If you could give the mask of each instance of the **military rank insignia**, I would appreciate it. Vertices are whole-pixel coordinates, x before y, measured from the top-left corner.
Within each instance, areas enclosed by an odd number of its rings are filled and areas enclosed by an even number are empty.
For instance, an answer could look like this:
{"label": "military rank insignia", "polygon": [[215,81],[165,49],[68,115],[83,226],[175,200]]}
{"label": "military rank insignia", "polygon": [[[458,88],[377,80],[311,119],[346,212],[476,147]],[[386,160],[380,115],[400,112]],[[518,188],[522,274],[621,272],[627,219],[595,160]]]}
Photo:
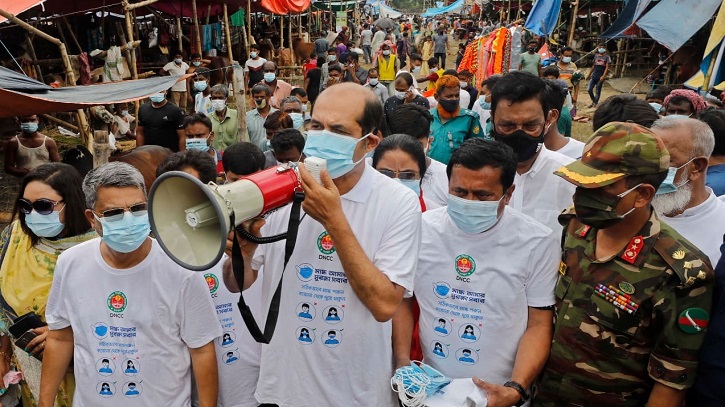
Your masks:
{"label": "military rank insignia", "polygon": [[678,321],[678,325],[682,331],[693,334],[703,332],[709,323],[709,316],[708,312],[700,308],[688,308],[679,315]]}
{"label": "military rank insignia", "polygon": [[565,275],[568,267],[565,262],[561,261],[560,260],[560,264],[558,270],[561,275]]}
{"label": "military rank insignia", "polygon": [[631,264],[633,264],[636,260],[643,247],[643,236],[635,236],[630,242],[625,249],[621,257],[624,260]]}
{"label": "military rank insignia", "polygon": [[[596,294],[612,304],[617,308],[631,315],[637,311],[639,305],[632,300],[629,294],[623,290],[612,285],[606,286],[602,284],[597,284],[595,288]],[[620,283],[620,287],[627,288],[631,287],[631,294],[634,294],[634,287],[629,283]]]}

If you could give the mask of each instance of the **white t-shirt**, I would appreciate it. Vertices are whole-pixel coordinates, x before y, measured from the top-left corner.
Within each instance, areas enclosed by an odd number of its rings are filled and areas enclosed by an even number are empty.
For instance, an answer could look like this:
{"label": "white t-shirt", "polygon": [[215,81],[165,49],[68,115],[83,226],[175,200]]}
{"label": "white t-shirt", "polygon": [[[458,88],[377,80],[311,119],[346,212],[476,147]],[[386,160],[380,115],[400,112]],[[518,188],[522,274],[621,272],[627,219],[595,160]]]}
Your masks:
{"label": "white t-shirt", "polygon": [[582,142],[573,138],[569,138],[567,144],[556,152],[571,158],[575,160],[581,158],[585,145],[586,144]]}
{"label": "white t-shirt", "polygon": [[[263,346],[260,376],[256,396],[259,403],[272,403],[284,407],[361,406],[390,407],[397,405],[389,383],[394,371],[391,342],[392,326],[390,321],[379,323],[357,296],[348,281],[331,238],[322,225],[307,215],[300,223],[296,247],[290,259],[283,282],[279,318],[276,331],[269,345]],[[418,199],[410,189],[365,165],[363,174],[355,187],[341,198],[341,205],[352,230],[366,255],[392,282],[411,292],[419,249],[421,209]],[[252,265],[257,270],[264,264],[263,286],[264,315],[268,309],[268,303],[281,277],[285,240],[277,243],[258,246]],[[263,236],[273,235],[287,230],[290,205],[270,216],[262,230]]]}
{"label": "white t-shirt", "polygon": [[103,260],[100,250],[100,237],[68,249],[58,259],[46,311],[46,319],[52,331],[72,327],[74,338],[75,391],[73,405],[77,407],[108,406],[190,407],[190,348],[201,348],[222,334],[203,274],[181,268],[163,252],[156,241],[152,240],[152,250],[141,263],[129,269],[114,269]]}
{"label": "white t-shirt", "polygon": [[245,72],[249,72],[250,68],[255,69],[255,70],[259,68],[265,63],[268,61],[264,58],[260,57],[257,59],[248,59],[245,63],[244,70]]}
{"label": "white t-shirt", "polygon": [[[213,300],[220,325],[223,331],[221,336],[215,339],[215,349],[217,354],[219,377],[219,388],[218,407],[255,407],[259,405],[254,395],[259,375],[261,352],[261,344],[255,341],[249,332],[244,322],[238,307],[239,294],[232,293],[228,290],[223,282],[222,266],[228,257],[224,256],[222,260],[213,268],[205,272],[204,276]],[[259,318],[261,307],[261,279],[250,286],[244,293],[245,301],[252,311],[258,324],[262,323]]]}
{"label": "white t-shirt", "polygon": [[561,253],[557,239],[547,227],[507,205],[498,224],[481,234],[470,234],[460,230],[450,218],[445,207],[426,212],[423,216],[421,250],[415,280],[415,293],[420,309],[420,336],[425,362],[452,378],[479,377],[485,381],[501,385],[510,380],[520,339],[527,327],[528,308],[549,306],[555,304],[554,289],[557,277],[557,266]]}
{"label": "white t-shirt", "polygon": [[195,112],[207,115],[211,114],[213,111],[211,103],[210,95],[204,96],[202,92],[200,92],[195,95],[195,102],[194,106],[195,108]]}
{"label": "white t-shirt", "polygon": [[687,209],[682,213],[673,217],[660,216],[662,220],[687,239],[708,256],[713,267],[717,264],[721,256],[720,247],[723,242],[723,233],[725,230],[725,202],[717,198],[711,188],[706,187],[709,193],[708,198],[699,205],[692,208]]}
{"label": "white t-shirt", "polygon": [[488,135],[488,122],[491,116],[491,112],[490,109],[483,109],[480,104],[480,97],[474,104],[471,110],[479,114],[479,118],[482,131],[483,131],[484,135]]}
{"label": "white t-shirt", "polygon": [[429,210],[434,209],[428,206],[429,201],[438,205],[436,207],[447,205],[447,200],[449,189],[449,184],[446,169],[446,165],[431,158],[431,162],[421,183],[421,188],[423,192],[423,196]]}
{"label": "white t-shirt", "polygon": [[366,29],[361,32],[362,45],[371,45],[372,41],[373,34],[371,30],[370,29]]}
{"label": "white t-shirt", "polygon": [[461,109],[468,109],[468,107],[470,103],[470,93],[464,89],[460,89],[459,96],[460,97],[459,104]]}
{"label": "white t-shirt", "polygon": [[[181,65],[177,65],[173,60],[164,66],[163,70],[170,73],[170,75],[177,76],[186,74],[187,70],[189,69],[189,65],[184,62],[181,63]],[[171,87],[171,91],[182,92],[186,92],[186,81],[180,81],[176,83]]]}
{"label": "white t-shirt", "polygon": [[527,173],[515,175],[514,183],[516,186],[509,205],[542,223],[554,231],[556,236],[560,236],[562,227],[558,222],[558,217],[562,211],[572,205],[575,186],[562,178],[554,174],[553,172],[575,160],[571,158],[549,150],[542,146],[540,153],[532,167]]}

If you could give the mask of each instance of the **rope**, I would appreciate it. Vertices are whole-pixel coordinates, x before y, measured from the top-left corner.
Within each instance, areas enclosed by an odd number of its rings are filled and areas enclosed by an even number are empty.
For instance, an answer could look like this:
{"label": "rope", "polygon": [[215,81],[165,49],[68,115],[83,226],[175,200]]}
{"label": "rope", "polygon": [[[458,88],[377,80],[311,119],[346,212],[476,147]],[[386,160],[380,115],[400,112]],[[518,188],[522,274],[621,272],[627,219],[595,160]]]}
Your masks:
{"label": "rope", "polygon": [[22,72],[24,75],[25,73],[21,66],[15,58],[10,52],[2,40],[0,38],[0,43],[8,54],[11,57],[18,67],[21,73]]}

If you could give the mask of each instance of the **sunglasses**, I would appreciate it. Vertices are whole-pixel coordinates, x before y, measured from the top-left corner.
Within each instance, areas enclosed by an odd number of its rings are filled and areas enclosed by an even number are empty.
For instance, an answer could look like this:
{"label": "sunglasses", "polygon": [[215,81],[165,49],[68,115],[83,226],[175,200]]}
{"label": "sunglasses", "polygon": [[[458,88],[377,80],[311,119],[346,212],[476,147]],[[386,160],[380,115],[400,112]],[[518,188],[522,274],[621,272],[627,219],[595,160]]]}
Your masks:
{"label": "sunglasses", "polygon": [[398,178],[402,180],[410,180],[417,179],[419,175],[417,172],[411,171],[404,171],[400,172],[383,169],[377,171],[390,178]]}
{"label": "sunglasses", "polygon": [[28,215],[34,210],[38,213],[42,215],[47,215],[53,212],[56,205],[64,201],[62,200],[55,201],[45,198],[41,198],[31,203],[30,201],[24,198],[20,198],[17,204],[19,209],[23,214]]}
{"label": "sunglasses", "polygon": [[[127,208],[113,208],[101,212],[101,217],[110,222],[120,221],[123,218]],[[128,207],[128,211],[135,216],[142,216],[148,214],[147,206],[147,202],[134,204]]]}

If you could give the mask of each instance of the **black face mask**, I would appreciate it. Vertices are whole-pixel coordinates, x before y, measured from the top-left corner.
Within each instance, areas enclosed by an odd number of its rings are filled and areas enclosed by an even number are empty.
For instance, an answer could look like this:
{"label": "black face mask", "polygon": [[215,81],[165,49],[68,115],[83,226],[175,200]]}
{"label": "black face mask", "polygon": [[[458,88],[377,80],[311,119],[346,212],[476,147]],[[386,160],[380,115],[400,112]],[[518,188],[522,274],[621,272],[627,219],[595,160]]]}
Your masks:
{"label": "black face mask", "polygon": [[504,135],[498,134],[494,128],[491,132],[496,141],[499,141],[511,147],[517,155],[519,163],[526,161],[533,157],[539,150],[544,141],[544,135],[546,131],[545,129],[540,136],[534,138],[522,130],[518,130],[510,134]]}
{"label": "black face mask", "polygon": [[460,104],[459,99],[442,99],[438,101],[438,102],[444,110],[450,113],[454,113],[459,108]]}

